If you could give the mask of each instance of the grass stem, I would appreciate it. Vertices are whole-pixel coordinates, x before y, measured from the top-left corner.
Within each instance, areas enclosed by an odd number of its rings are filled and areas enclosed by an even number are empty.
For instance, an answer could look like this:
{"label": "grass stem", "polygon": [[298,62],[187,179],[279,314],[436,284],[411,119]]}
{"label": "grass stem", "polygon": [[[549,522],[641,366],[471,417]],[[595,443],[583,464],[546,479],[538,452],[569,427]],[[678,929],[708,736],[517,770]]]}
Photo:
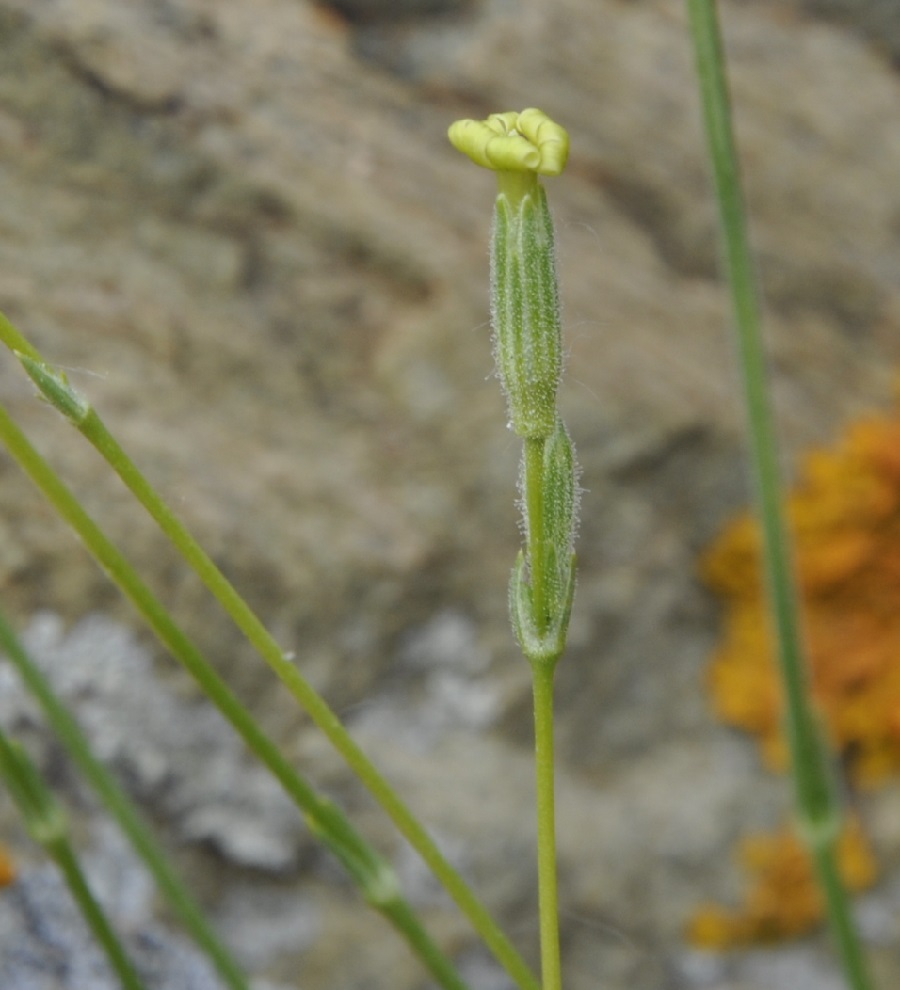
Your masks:
{"label": "grass stem", "polygon": [[58,867],[78,909],[107,958],[124,990],[144,990],[143,983],[103,909],[88,885],[78,859],[69,841],[69,828],[67,816],[22,746],[10,739],[0,729],[0,776],[18,808],[28,832]]}
{"label": "grass stem", "polygon": [[799,610],[784,516],[776,431],[769,396],[757,284],[749,244],[737,154],[734,141],[724,53],[715,0],[688,0],[690,27],[696,58],[706,131],[720,217],[726,267],[736,330],[749,433],[751,466],[762,533],[762,548],[785,702],[786,728],[790,750],[798,825],[813,854],[849,986],[855,990],[871,990],[858,932],[854,925],[847,892],[836,867],[834,839],[839,831],[841,810],[833,780],[831,764],[813,705],[799,622]]}
{"label": "grass stem", "polygon": [[137,809],[109,772],[94,756],[84,734],[73,717],[59,699],[14,632],[5,615],[0,612],[0,649],[16,669],[28,689],[41,706],[48,721],[70,757],[128,838],[154,878],[159,888],[190,935],[212,962],[225,984],[232,990],[249,990],[248,980],[236,960],[208,923],[202,911],[170,864],[165,853],[159,845]]}
{"label": "grass stem", "polygon": [[[83,414],[70,421],[99,452],[224,609],[233,622],[319,728],[436,877],[499,962],[522,990],[539,990],[535,976],[474,892],[448,860],[390,783],[359,746],[324,699],[313,688],[257,616],[151,484],[116,439],[95,410],[82,401]],[[16,352],[31,377],[49,400],[54,402],[67,386],[42,356],[0,313],[0,340]]]}
{"label": "grass stem", "polygon": [[98,563],[139,612],[169,653],[181,663],[244,741],[250,751],[267,767],[302,813],[313,831],[329,848],[357,882],[368,902],[401,930],[410,947],[445,990],[465,990],[465,984],[422,927],[414,912],[405,910],[403,898],[393,888],[393,869],[372,849],[333,803],[319,796],[293,767],[220,677],[192,641],[183,632],[133,568],[29,442],[5,409],[0,405],[0,440],[64,521],[74,530]]}
{"label": "grass stem", "polygon": [[61,838],[48,851],[62,874],[75,902],[97,941],[102,947],[124,990],[144,990],[144,986],[103,910],[91,891],[70,843]]}
{"label": "grass stem", "polygon": [[837,869],[836,838],[830,838],[820,846],[813,849],[817,877],[829,908],[829,921],[832,935],[837,947],[849,985],[854,990],[869,990],[873,986],[865,956],[852,912],[850,899],[846,896],[843,883]]}

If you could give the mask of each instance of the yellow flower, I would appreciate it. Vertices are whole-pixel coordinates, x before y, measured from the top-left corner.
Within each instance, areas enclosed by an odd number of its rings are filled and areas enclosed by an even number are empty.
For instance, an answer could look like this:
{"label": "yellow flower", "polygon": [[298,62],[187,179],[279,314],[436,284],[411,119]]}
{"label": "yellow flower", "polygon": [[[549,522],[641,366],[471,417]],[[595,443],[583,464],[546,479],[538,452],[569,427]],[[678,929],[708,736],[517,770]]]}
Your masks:
{"label": "yellow flower", "polygon": [[519,113],[513,111],[493,114],[483,121],[460,120],[451,125],[447,134],[453,145],[480,166],[499,171],[526,171],[548,176],[558,176],[565,168],[569,151],[569,134],[539,109],[529,108]]}

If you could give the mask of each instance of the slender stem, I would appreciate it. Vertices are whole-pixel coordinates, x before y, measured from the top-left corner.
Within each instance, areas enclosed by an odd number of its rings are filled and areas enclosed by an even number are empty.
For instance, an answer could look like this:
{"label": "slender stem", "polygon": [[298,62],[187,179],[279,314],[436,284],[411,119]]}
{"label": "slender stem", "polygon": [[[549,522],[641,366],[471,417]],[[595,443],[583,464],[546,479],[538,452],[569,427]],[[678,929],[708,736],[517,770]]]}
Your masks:
{"label": "slender stem", "polygon": [[70,756],[116,820],[154,877],[165,897],[199,946],[206,952],[226,984],[233,990],[249,990],[249,984],[241,968],[206,920],[201,909],[170,865],[164,852],[145,823],[140,813],[106,768],[94,757],[87,740],[74,718],[57,697],[47,680],[27,653],[4,615],[0,611],[0,648],[19,673],[28,689],[40,704],[49,722]]}
{"label": "slender stem", "polygon": [[28,441],[2,406],[0,406],[0,439],[64,521],[68,523],[120,590],[126,595],[171,654],[185,667],[251,750],[280,783],[287,794],[304,813],[313,831],[324,841],[357,881],[368,901],[399,928],[397,917],[408,927],[403,932],[411,948],[447,990],[463,990],[465,984],[457,978],[446,979],[447,972],[454,972],[411,911],[394,915],[403,899],[397,891],[385,896],[386,878],[394,872],[369,846],[332,802],[320,797],[296,771],[217,674],[208,661],[139,578],[135,570],[83,509],[78,501]]}
{"label": "slender stem", "polygon": [[124,990],[144,990],[144,986],[100,905],[92,894],[70,844],[65,838],[59,838],[48,847],[48,851],[61,872],[71,893],[94,936],[100,944],[117,975]]}
{"label": "slender stem", "polygon": [[830,763],[811,699],[799,625],[799,609],[783,512],[777,440],[768,392],[758,293],[748,238],[737,154],[735,150],[723,47],[714,0],[687,0],[717,198],[736,329],[750,438],[750,457],[763,536],[763,555],[785,698],[787,734],[791,753],[798,823],[816,861],[833,929],[838,936],[848,984],[855,990],[869,990],[872,984],[865,968],[859,934],[852,921],[848,895],[836,868],[833,836],[838,833],[841,810],[832,778]]}
{"label": "slender stem", "polygon": [[542,972],[542,990],[562,990],[558,912],[558,893],[555,824],[554,760],[554,715],[553,688],[556,663],[532,663],[535,727],[535,755],[540,929]]}
{"label": "slender stem", "polygon": [[0,311],[0,338],[7,347],[13,352],[28,357],[34,361],[43,362],[43,358],[37,350],[8,319],[4,314]]}
{"label": "slender stem", "polygon": [[406,899],[398,898],[385,908],[383,913],[406,939],[421,958],[428,959],[430,971],[441,987],[456,987],[462,990],[468,990],[453,966],[445,956],[434,952],[429,939],[421,925],[417,923],[416,915]]}
{"label": "slender stem", "polygon": [[545,568],[544,499],[543,465],[545,438],[526,438],[524,442],[525,470],[525,496],[527,512],[528,544],[526,555],[529,567],[533,610],[538,634],[543,635],[546,631],[548,623],[547,593]]}
{"label": "slender stem", "polygon": [[764,538],[764,552],[780,647],[788,653],[784,666],[790,713],[804,706],[807,693],[806,678],[801,656],[796,603],[781,504],[781,485],[776,433],[767,388],[767,375],[757,288],[746,226],[737,157],[733,143],[730,106],[714,0],[689,0],[711,157],[720,210],[727,272],[738,339],[740,364],[750,433],[751,460]]}
{"label": "slender stem", "polygon": [[830,907],[829,920],[833,937],[837,945],[850,986],[856,988],[867,988],[871,986],[871,980],[854,919],[850,909],[850,902],[844,893],[844,887],[836,866],[835,839],[831,839],[825,846],[814,849],[814,859],[819,882]]}
{"label": "slender stem", "polygon": [[[427,831],[415,817],[390,784],[350,735],[335,713],[290,660],[260,620],[130,458],[93,408],[87,407],[86,416],[74,424],[102,455],[218,601],[250,643],[297,700],[385,811],[403,836],[417,852],[521,990],[538,990],[538,983],[530,969],[469,886],[447,860]],[[0,340],[32,360],[38,367],[28,369],[39,386],[48,366],[42,356],[29,344],[26,352],[21,345],[23,338],[0,314]]]}
{"label": "slender stem", "polygon": [[383,808],[403,836],[418,853],[516,983],[524,990],[537,990],[537,982],[527,965],[472,890],[440,850],[435,842],[388,781],[354,740],[335,713],[290,660],[257,616],[149,483],[92,409],[79,429],[99,451],[157,523],[256,650],[345,760],[347,764]]}
{"label": "slender stem", "polygon": [[95,899],[85,879],[78,861],[68,839],[69,825],[66,814],[51,792],[44,779],[22,746],[12,740],[0,728],[0,777],[18,809],[28,833],[56,863],[73,897],[76,906],[99,942],[125,990],[143,990],[142,983],[100,904]]}

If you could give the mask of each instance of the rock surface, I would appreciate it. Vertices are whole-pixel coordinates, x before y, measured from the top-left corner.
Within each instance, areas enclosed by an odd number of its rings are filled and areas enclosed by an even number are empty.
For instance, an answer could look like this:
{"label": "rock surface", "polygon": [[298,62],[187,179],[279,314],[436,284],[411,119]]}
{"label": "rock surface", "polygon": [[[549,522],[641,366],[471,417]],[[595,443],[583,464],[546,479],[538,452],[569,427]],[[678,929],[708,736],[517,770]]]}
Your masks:
{"label": "rock surface", "polygon": [[[707,712],[702,673],[716,633],[716,607],[693,576],[697,553],[746,497],[738,404],[691,60],[682,7],[667,0],[498,0],[421,6],[422,17],[348,22],[305,0],[0,0],[0,306],[91,400],[289,650],[397,781],[535,960],[534,895],[527,674],[507,631],[505,585],[518,542],[514,504],[518,445],[506,430],[486,332],[486,248],[493,180],[451,150],[443,134],[451,119],[535,103],[568,126],[574,138],[570,169],[549,187],[557,218],[569,355],[563,405],[585,471],[580,579],[569,654],[559,672],[560,830],[566,961],[570,988],[701,987],[734,990],[825,985],[829,951],[819,939],[778,956],[696,959],[680,941],[684,919],[698,901],[735,892],[728,850],[740,830],[779,822],[786,789],[760,772],[750,745],[716,727]],[[891,5],[772,2],[723,4],[739,135],[768,310],[773,373],[787,457],[830,436],[851,415],[889,401],[900,356],[900,88],[890,41],[871,28]],[[40,403],[11,360],[0,361],[0,395],[281,742],[357,811],[367,829],[391,850],[390,833],[312,731],[73,432]],[[239,901],[265,913],[291,887],[315,897],[316,939],[271,946],[259,970],[294,987],[421,987],[421,972],[312,853],[277,883],[222,842],[213,878],[195,864],[199,886],[236,935],[250,924]],[[40,607],[74,620],[98,610],[121,619],[129,613],[4,455],[0,460],[0,590],[22,623]],[[438,931],[485,988],[494,986],[466,929],[409,867],[409,879]],[[900,834],[886,796],[868,798],[884,861],[898,865]],[[900,982],[898,943],[872,935],[885,986]],[[868,917],[897,917],[900,896],[887,880],[866,907]],[[159,663],[160,690],[183,695],[184,679]]]}

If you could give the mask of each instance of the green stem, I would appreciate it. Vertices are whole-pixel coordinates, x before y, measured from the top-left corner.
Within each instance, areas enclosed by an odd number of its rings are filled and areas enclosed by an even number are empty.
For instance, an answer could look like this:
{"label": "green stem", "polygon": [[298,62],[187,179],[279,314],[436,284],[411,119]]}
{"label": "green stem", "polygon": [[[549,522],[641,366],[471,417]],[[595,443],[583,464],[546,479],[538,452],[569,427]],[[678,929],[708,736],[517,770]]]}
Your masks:
{"label": "green stem", "polygon": [[[384,897],[384,878],[393,871],[368,845],[332,802],[321,798],[293,768],[217,674],[207,660],[141,580],[134,569],[83,509],[78,501],[28,441],[2,406],[0,406],[0,439],[64,521],[68,523],[109,576],[142,615],[164,646],[189,672],[259,760],[269,769],[295,804],[303,811],[314,831],[349,870],[372,905],[396,924],[392,911],[402,900],[399,894]],[[465,985],[458,978],[446,979],[452,967],[424,931],[413,912],[400,912],[408,944],[446,990],[462,990]]]}
{"label": "green stem", "polygon": [[282,682],[389,816],[398,830],[417,852],[510,975],[523,990],[537,990],[537,983],[527,966],[491,916],[395,790],[354,740],[335,713],[290,660],[256,615],[148,482],[92,409],[81,428],[86,438],[96,447],[158,524],[258,653]]}
{"label": "green stem", "polygon": [[724,244],[726,266],[731,294],[750,437],[750,457],[763,536],[763,556],[777,643],[780,670],[785,698],[787,735],[790,747],[798,823],[816,861],[834,932],[838,933],[847,982],[855,990],[868,990],[872,985],[865,968],[858,931],[853,924],[848,896],[836,868],[833,836],[839,831],[841,810],[832,778],[830,762],[813,707],[799,626],[799,610],[783,513],[777,440],[769,398],[757,286],[748,239],[737,154],[735,149],[723,50],[715,0],[687,0]]}
{"label": "green stem", "polygon": [[384,908],[383,913],[399,932],[404,935],[409,943],[421,958],[428,958],[430,962],[429,969],[439,984],[448,987],[457,987],[461,990],[468,990],[451,964],[445,957],[430,950],[428,937],[417,921],[415,914],[407,901],[398,898]]}
{"label": "green stem", "polygon": [[542,990],[562,990],[558,912],[558,893],[555,824],[554,759],[554,713],[553,688],[556,662],[546,663],[532,663],[535,729],[535,754],[540,930],[542,973]]}
{"label": "green stem", "polygon": [[68,818],[23,747],[11,740],[0,729],[0,776],[20,813],[28,833],[55,862],[60,870],[78,909],[96,937],[125,990],[143,990],[142,983],[100,904],[95,899],[85,879],[75,854],[68,840]]}
{"label": "green stem", "polygon": [[4,314],[0,311],[0,339],[13,353],[25,356],[36,362],[43,362],[43,358],[37,350],[8,319]]}
{"label": "green stem", "polygon": [[870,988],[872,984],[855,921],[851,911],[849,898],[844,894],[844,886],[837,869],[836,840],[832,839],[820,847],[813,847],[814,859],[819,882],[829,906],[829,922],[850,986],[854,988]]}
{"label": "green stem", "polygon": [[88,742],[76,721],[54,693],[48,681],[30,658],[4,615],[0,611],[0,648],[18,672],[28,689],[40,704],[49,722],[68,753],[118,823],[155,879],[160,889],[195,941],[208,956],[227,985],[234,990],[249,990],[249,984],[241,968],[207,922],[201,909],[170,865],[165,854],[146,825],[137,809],[104,766],[93,756]]}
{"label": "green stem", "polygon": [[[240,631],[314,721],[450,895],[475,930],[521,990],[538,990],[538,983],[526,963],[459,873],[454,869],[428,833],[385,778],[349,734],[337,716],[284,653],[267,629],[125,452],[93,408],[82,402],[83,415],[70,419],[110,465],[226,611]],[[22,364],[46,397],[64,411],[79,403],[72,403],[67,384],[61,387],[57,376],[30,344],[22,351],[23,337],[0,315],[0,339],[23,356]]]}
{"label": "green stem", "polygon": [[524,443],[525,469],[525,495],[527,514],[527,557],[530,579],[533,611],[538,635],[544,635],[548,625],[548,610],[545,567],[544,498],[544,470],[543,466],[545,438],[525,438]]}
{"label": "green stem", "polygon": [[144,990],[144,986],[133,967],[121,943],[112,928],[103,910],[91,892],[71,846],[66,839],[57,839],[47,850],[62,873],[71,893],[94,936],[102,947],[124,990]]}

